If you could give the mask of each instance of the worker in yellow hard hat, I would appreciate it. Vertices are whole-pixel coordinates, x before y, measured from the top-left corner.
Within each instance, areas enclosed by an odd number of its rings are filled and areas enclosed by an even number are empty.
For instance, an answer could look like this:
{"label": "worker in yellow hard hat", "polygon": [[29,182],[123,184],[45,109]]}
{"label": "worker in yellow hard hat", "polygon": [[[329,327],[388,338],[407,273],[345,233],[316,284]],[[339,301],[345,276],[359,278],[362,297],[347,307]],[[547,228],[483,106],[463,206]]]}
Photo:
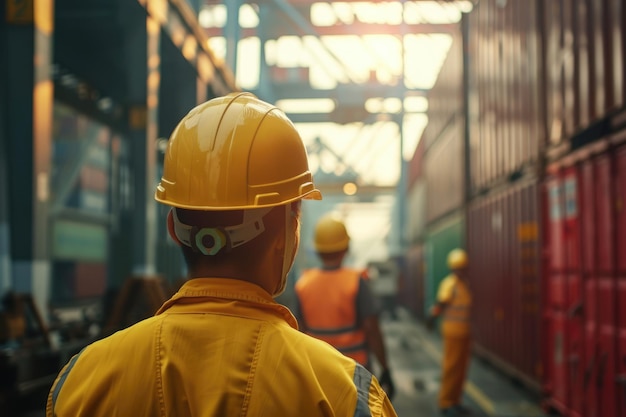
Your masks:
{"label": "worker in yellow hard hat", "polygon": [[436,303],[431,309],[427,323],[429,329],[433,329],[435,318],[442,316],[442,332],[444,348],[443,356],[441,386],[439,394],[438,403],[441,414],[445,416],[459,416],[469,414],[469,410],[462,405],[462,393],[470,357],[470,346],[471,340],[470,317],[472,299],[468,284],[468,257],[465,251],[461,249],[454,249],[448,254],[447,262],[450,273],[440,284],[437,292]]}
{"label": "worker in yellow hard hat", "polygon": [[316,225],[314,237],[315,249],[322,262],[322,267],[309,269],[303,272],[295,284],[296,303],[295,312],[302,330],[308,334],[331,344],[341,352],[365,367],[371,370],[370,353],[374,355],[382,370],[379,381],[391,399],[394,394],[394,386],[387,360],[385,346],[378,320],[379,309],[376,301],[369,287],[366,271],[342,266],[348,252],[350,239],[343,221],[331,213],[321,218]]}
{"label": "worker in yellow hard hat", "polygon": [[162,305],[156,315],[90,345],[73,357],[60,373],[51,389],[46,406],[46,417],[117,416],[124,417],[189,416],[397,416],[390,401],[376,379],[370,372],[327,345],[298,331],[297,322],[289,310],[272,299],[282,292],[299,244],[300,203],[302,199],[321,199],[321,194],[313,184],[304,145],[294,126],[282,111],[248,93],[234,93],[205,102],[191,110],[180,122],[170,137],[165,155],[163,175],[155,194],[156,200],[171,207],[167,220],[169,234],[180,246],[188,267],[188,279],[176,294]]}

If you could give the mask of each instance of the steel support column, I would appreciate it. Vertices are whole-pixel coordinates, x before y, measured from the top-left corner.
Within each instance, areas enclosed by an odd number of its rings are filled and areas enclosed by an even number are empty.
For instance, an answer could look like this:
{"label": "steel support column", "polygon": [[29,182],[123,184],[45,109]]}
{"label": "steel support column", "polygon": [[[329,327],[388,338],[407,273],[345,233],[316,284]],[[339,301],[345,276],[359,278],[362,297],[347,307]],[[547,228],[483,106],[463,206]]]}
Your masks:
{"label": "steel support column", "polygon": [[53,83],[51,79],[51,59],[54,4],[52,0],[8,0],[5,4],[2,19],[4,30],[2,49],[7,60],[1,82],[6,83],[0,100],[4,100],[3,106],[6,113],[4,128],[8,190],[8,217],[11,221],[10,255],[12,268],[11,289],[18,292],[31,294],[41,311],[46,311],[50,282],[50,265],[48,245],[48,207],[51,158],[52,109],[53,103]]}
{"label": "steel support column", "polygon": [[[261,23],[257,28],[257,33],[261,46],[259,60],[259,80],[257,94],[259,98],[271,103],[275,103],[276,98],[273,86],[273,81],[272,76],[269,71],[269,67],[267,63],[267,58],[265,52],[265,44],[268,40],[267,33],[267,26]],[[259,9],[258,14],[259,22],[268,22],[272,17],[272,10],[270,6],[264,3],[258,5]]]}
{"label": "steel support column", "polygon": [[160,25],[152,18],[140,12],[129,15],[126,24],[128,38],[125,54],[127,65],[127,79],[129,103],[129,135],[132,163],[132,180],[134,195],[132,222],[132,231],[133,275],[140,277],[150,277],[156,275],[156,205],[153,195],[156,184],[156,150],[160,77]]}
{"label": "steel support column", "polygon": [[229,68],[231,68],[236,76],[238,48],[238,44],[240,39],[239,12],[241,5],[241,0],[226,0],[227,16],[227,20],[224,29],[224,35],[226,39],[226,62]]}
{"label": "steel support column", "polygon": [[[10,220],[8,210],[9,193],[8,186],[8,174],[7,170],[8,162],[8,146],[7,135],[6,112],[7,105],[5,97],[7,97],[7,84],[8,77],[6,65],[0,65],[0,297],[11,288],[10,247]],[[6,25],[0,25],[0,53],[6,57],[7,41]],[[0,21],[5,22],[6,18],[2,15],[6,10],[1,10],[0,14],[2,17]]]}

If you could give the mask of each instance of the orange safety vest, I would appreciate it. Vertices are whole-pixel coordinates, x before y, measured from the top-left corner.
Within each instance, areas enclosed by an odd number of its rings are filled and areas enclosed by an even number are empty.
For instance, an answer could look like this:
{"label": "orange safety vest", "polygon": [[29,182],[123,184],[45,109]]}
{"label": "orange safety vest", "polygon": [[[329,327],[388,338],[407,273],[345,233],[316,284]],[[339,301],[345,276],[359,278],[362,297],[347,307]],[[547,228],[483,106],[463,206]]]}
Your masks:
{"label": "orange safety vest", "polygon": [[300,310],[303,330],[308,334],[318,339],[325,341],[347,356],[366,367],[370,364],[365,333],[358,322],[356,302],[360,283],[361,271],[347,268],[340,268],[335,270],[312,269],[305,271],[295,285],[295,291],[300,304]]}
{"label": "orange safety vest", "polygon": [[459,337],[470,335],[470,321],[472,298],[467,284],[460,280],[453,273],[446,278],[446,280],[451,280],[450,284],[450,291],[449,298],[445,300],[448,304],[443,313],[442,333],[446,335]]}

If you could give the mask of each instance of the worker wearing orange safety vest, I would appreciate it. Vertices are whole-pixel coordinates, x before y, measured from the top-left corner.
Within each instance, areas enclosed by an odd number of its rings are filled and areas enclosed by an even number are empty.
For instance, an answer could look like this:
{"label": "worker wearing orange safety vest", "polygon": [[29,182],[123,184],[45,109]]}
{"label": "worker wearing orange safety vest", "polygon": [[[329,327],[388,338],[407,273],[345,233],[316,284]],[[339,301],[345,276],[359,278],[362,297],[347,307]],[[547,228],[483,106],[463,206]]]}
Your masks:
{"label": "worker wearing orange safety vest", "polygon": [[156,200],[170,207],[167,224],[170,235],[180,248],[188,268],[188,280],[153,316],[92,344],[73,357],[60,373],[50,390],[46,408],[46,417],[192,417],[265,416],[332,417],[397,417],[391,402],[375,377],[367,370],[326,344],[302,333],[292,313],[273,299],[283,291],[299,244],[300,205],[302,199],[321,199],[321,193],[314,187],[304,145],[293,124],[282,111],[248,93],[233,93],[207,101],[193,109],[183,118],[170,137],[164,160],[163,175],[155,194]]}
{"label": "worker wearing orange safety vest", "polygon": [[463,388],[470,356],[471,331],[470,326],[470,313],[472,298],[467,282],[468,270],[468,258],[466,252],[461,249],[454,249],[448,254],[447,262],[451,273],[440,283],[437,294],[437,302],[431,309],[427,324],[429,329],[433,329],[435,318],[442,316],[442,331],[444,347],[441,384],[438,401],[441,414],[445,416],[460,416],[470,413],[461,403]]}
{"label": "worker wearing orange safety vest", "polygon": [[316,225],[314,241],[316,250],[323,264],[322,268],[315,268],[304,271],[296,283],[295,290],[297,301],[294,312],[303,331],[312,336],[328,343],[344,354],[367,368],[371,369],[369,357],[372,351],[382,369],[380,382],[390,398],[394,396],[394,387],[387,361],[384,342],[379,324],[377,303],[369,287],[366,271],[341,266],[348,251],[350,240],[344,223],[337,217],[331,214],[322,217]]}

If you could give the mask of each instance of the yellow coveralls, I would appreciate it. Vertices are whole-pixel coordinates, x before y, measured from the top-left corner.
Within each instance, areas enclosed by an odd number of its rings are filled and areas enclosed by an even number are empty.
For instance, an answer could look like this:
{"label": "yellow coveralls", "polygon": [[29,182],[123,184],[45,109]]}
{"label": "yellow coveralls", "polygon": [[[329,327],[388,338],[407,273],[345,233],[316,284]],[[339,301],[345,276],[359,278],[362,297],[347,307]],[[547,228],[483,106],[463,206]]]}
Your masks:
{"label": "yellow coveralls", "polygon": [[463,388],[470,356],[471,333],[470,328],[470,312],[472,300],[470,291],[466,283],[458,278],[455,274],[449,274],[440,284],[437,295],[437,302],[446,303],[447,307],[443,310],[442,331],[444,348],[441,387],[438,400],[439,409],[445,409],[461,403]]}
{"label": "yellow coveralls", "polygon": [[72,358],[62,370],[51,388],[46,407],[46,417],[141,417],[174,416],[178,417],[277,416],[396,416],[391,403],[375,378],[368,371],[327,344],[299,332],[296,321],[288,309],[276,303],[269,294],[257,285],[239,280],[219,278],[198,278],[189,281],[151,317],[88,346]]}

